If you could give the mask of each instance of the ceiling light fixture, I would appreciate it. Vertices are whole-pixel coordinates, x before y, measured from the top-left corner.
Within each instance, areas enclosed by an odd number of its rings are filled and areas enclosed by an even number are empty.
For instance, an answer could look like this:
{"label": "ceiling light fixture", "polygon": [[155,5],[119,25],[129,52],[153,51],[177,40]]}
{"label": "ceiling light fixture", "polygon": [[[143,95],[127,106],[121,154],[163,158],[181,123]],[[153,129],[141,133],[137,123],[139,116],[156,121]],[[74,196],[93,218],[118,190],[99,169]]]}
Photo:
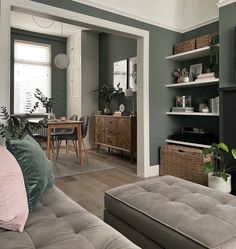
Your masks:
{"label": "ceiling light fixture", "polygon": [[[65,69],[69,66],[70,62],[69,58],[67,54],[63,53],[62,48],[61,49],[61,53],[57,54],[54,59],[54,62],[57,68],[61,69]],[[63,38],[63,23],[61,23],[61,35]]]}

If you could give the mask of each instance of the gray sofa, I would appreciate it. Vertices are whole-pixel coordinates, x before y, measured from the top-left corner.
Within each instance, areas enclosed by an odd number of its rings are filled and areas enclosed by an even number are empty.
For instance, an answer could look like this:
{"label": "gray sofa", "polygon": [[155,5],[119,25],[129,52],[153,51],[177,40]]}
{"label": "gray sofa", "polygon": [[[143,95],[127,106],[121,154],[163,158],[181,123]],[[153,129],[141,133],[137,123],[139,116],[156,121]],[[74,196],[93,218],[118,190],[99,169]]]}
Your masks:
{"label": "gray sofa", "polygon": [[51,187],[44,195],[33,212],[29,215],[24,232],[22,233],[14,232],[0,229],[0,248],[4,249],[83,249],[138,249],[139,248],[118,232],[90,213],[69,198],[58,189],[55,187]]}
{"label": "gray sofa", "polygon": [[138,245],[144,249],[155,249],[159,248],[172,249],[236,249],[236,197],[228,194],[222,193],[206,187],[193,183],[171,176],[165,176],[123,186],[107,191],[105,195],[105,205],[104,220]]}

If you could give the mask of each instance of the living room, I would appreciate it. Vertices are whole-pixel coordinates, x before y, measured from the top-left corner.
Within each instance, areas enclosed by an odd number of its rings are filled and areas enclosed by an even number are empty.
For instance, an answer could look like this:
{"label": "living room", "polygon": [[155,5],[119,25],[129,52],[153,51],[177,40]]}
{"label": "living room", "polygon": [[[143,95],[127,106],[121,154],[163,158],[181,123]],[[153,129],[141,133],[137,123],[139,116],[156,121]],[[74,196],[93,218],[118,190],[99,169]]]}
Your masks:
{"label": "living room", "polygon": [[[119,204],[110,199],[112,196],[125,202],[119,194],[107,190],[128,183],[134,183],[150,176],[158,176],[161,160],[159,150],[161,146],[166,144],[167,137],[184,127],[193,127],[204,128],[217,135],[219,140],[214,142],[224,142],[230,149],[236,146],[234,135],[235,119],[232,115],[235,111],[234,100],[235,96],[234,39],[235,32],[234,11],[235,5],[234,1],[221,1],[217,7],[217,1],[187,1],[165,2],[161,1],[134,7],[137,12],[132,13],[132,4],[128,3],[126,7],[115,2],[112,8],[105,0],[103,5],[94,1],[38,1],[12,0],[7,2],[1,0],[1,23],[0,34],[1,47],[0,70],[2,79],[1,83],[0,102],[1,106],[6,106],[9,111],[12,107],[10,95],[10,10],[28,13],[65,23],[137,40],[137,129],[137,172],[123,172],[118,170],[99,172],[93,176],[84,174],[77,177],[69,177],[55,181],[57,186],[76,202],[88,207],[94,207],[92,200],[96,200],[102,211],[104,207],[103,197],[105,191],[108,191],[105,198],[106,208],[109,212],[105,212],[104,220],[114,227],[142,248],[193,248],[192,239],[199,242],[197,248],[217,248],[217,243],[223,243],[232,239],[226,236],[219,242],[215,237],[210,240],[194,234],[186,235],[186,230],[178,230],[181,226],[175,229],[180,232],[177,237],[173,236],[173,242],[176,238],[179,244],[174,247],[166,242],[167,231],[161,235],[160,241],[142,231],[142,223],[133,224],[126,215],[133,216],[132,212],[120,213],[123,221],[127,219],[127,223],[138,228],[134,231],[127,229],[117,216],[109,216],[112,209],[114,213]],[[194,98],[198,92],[209,93],[208,98],[215,98],[219,96],[220,108],[218,115],[209,110],[203,114],[176,117],[168,111],[173,105],[176,96],[189,95],[189,90],[179,89],[173,91],[167,87],[168,83],[175,82],[171,74],[179,63],[169,61],[168,57],[174,56],[172,47],[183,42],[210,34],[218,31],[220,39],[219,62],[219,71],[217,76],[220,92],[216,91],[217,85],[204,87],[206,91],[198,90],[192,94]],[[133,189],[128,189],[124,196],[129,192],[139,194],[137,186],[149,191],[152,187],[137,183]],[[162,178],[162,184],[182,186],[177,180]],[[231,196],[218,195],[224,199],[223,203],[230,203],[234,201]],[[138,199],[126,205],[137,205],[136,208],[142,211]],[[174,217],[162,215],[166,218],[165,225],[174,226],[172,222],[166,222]],[[187,241],[180,242],[182,233],[186,237],[192,241],[189,245]],[[232,192],[235,188],[234,175],[232,171]],[[78,144],[78,153],[83,153],[82,144]],[[126,248],[133,248],[129,241],[125,241],[123,247],[127,243]],[[195,192],[199,193],[204,190],[197,188]],[[72,242],[71,248],[78,248]],[[154,181],[152,186],[160,184]],[[151,21],[156,13],[157,18]],[[81,244],[80,248],[88,248]],[[168,199],[173,199],[167,193]],[[189,188],[193,190],[191,186],[186,183]],[[235,248],[230,245],[226,248]],[[152,205],[148,199],[147,204]],[[5,248],[18,248],[14,246]],[[127,18],[126,8],[129,13]],[[142,8],[144,13],[139,13]],[[128,199],[133,198],[128,194]],[[97,244],[94,239],[92,244]],[[70,247],[69,242],[65,247]],[[83,167],[87,167],[85,161]],[[48,200],[52,197],[44,197]],[[101,219],[104,215],[98,215]],[[202,74],[206,73],[203,68]],[[228,164],[234,165],[233,161]],[[77,138],[82,135],[78,133]],[[210,93],[213,88],[214,93]],[[147,226],[144,230],[149,230]],[[108,248],[113,248],[110,244]],[[69,117],[68,113],[64,115]]]}

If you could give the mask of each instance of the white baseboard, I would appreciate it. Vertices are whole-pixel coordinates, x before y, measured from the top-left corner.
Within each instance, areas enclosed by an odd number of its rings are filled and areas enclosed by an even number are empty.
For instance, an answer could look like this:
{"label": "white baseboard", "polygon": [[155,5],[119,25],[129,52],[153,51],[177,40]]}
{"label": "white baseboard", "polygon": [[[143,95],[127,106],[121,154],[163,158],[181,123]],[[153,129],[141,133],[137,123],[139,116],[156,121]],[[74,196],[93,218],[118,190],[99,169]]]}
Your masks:
{"label": "white baseboard", "polygon": [[145,175],[145,177],[148,177],[159,176],[159,165],[151,165],[153,166],[149,166],[147,171]]}

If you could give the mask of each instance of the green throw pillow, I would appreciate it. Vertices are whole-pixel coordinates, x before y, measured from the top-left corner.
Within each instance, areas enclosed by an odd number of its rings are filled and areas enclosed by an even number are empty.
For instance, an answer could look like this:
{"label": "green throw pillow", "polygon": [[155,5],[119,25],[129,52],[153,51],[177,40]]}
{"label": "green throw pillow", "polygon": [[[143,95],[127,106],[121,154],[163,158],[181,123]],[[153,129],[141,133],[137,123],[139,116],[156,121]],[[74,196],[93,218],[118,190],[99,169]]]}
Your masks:
{"label": "green throw pillow", "polygon": [[11,139],[7,139],[6,144],[7,148],[14,156],[18,162],[21,168],[24,178],[27,195],[28,201],[29,210],[31,211],[36,205],[38,201],[45,191],[49,188],[53,186],[54,180],[54,176],[52,171],[52,167],[50,161],[46,157],[43,151],[38,143],[30,136],[26,135],[23,139],[17,139],[15,140]]}

